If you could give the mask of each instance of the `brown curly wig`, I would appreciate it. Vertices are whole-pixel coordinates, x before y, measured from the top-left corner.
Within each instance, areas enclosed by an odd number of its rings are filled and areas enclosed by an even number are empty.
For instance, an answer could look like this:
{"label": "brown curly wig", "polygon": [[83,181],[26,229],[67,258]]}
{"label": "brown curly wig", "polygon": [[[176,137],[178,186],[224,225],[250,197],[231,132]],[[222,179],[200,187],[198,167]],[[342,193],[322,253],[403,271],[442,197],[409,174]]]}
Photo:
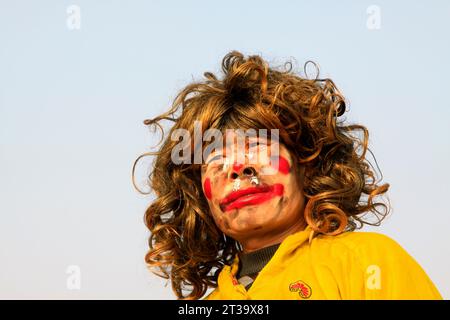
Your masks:
{"label": "brown curly wig", "polygon": [[[334,235],[359,228],[364,224],[378,225],[389,212],[391,206],[375,201],[375,197],[385,194],[390,184],[379,185],[375,178],[374,170],[366,156],[368,150],[368,131],[364,126],[356,124],[345,124],[339,117],[347,110],[344,98],[331,79],[325,79],[302,77],[292,71],[292,62],[287,62],[284,69],[271,67],[258,55],[246,57],[238,51],[231,51],[222,60],[223,79],[219,79],[211,72],[204,72],[205,80],[187,85],[176,97],[170,110],[156,118],[144,120],[144,124],[160,127],[163,135],[163,143],[157,152],[146,152],[135,160],[132,171],[133,185],[142,193],[136,185],[134,175],[136,163],[144,156],[155,156],[148,182],[156,197],[145,212],[145,223],[150,231],[149,250],[145,257],[146,262],[154,273],[166,279],[170,278],[173,290],[179,299],[200,299],[210,287],[217,287],[217,277],[223,265],[231,263],[240,246],[238,242],[222,233],[216,225],[210,213],[208,204],[202,190],[200,164],[174,164],[171,160],[171,150],[178,142],[165,137],[161,122],[167,120],[174,122],[168,137],[176,129],[187,129],[192,137],[194,120],[200,121],[202,129],[215,128],[223,131],[227,128],[253,128],[278,129],[280,142],[291,152],[298,165],[305,166],[304,192],[307,202],[304,211],[305,222],[318,234]],[[374,221],[366,217],[367,213],[375,217]],[[360,138],[358,132],[364,134]]]}

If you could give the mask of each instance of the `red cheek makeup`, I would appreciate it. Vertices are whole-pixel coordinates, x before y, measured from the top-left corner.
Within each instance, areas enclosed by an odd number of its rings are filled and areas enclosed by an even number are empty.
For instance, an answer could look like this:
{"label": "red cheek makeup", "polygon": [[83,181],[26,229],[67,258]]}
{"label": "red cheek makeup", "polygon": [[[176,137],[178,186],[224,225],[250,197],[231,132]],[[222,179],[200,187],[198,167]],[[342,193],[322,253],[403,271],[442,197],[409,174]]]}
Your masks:
{"label": "red cheek makeup", "polygon": [[270,186],[252,187],[232,192],[222,200],[220,202],[220,207],[223,212],[241,208],[245,206],[253,205],[257,205],[267,201],[277,196],[281,196],[284,191],[284,186],[278,183]]}
{"label": "red cheek makeup", "polygon": [[243,164],[239,163],[234,163],[233,166],[233,170],[237,172],[239,172],[239,171],[243,166]]}
{"label": "red cheek makeup", "polygon": [[210,200],[212,196],[211,191],[211,183],[209,178],[206,178],[204,182],[204,193],[208,200]]}
{"label": "red cheek makeup", "polygon": [[[275,165],[274,168],[277,169],[280,173],[284,174],[288,174],[289,173],[291,168],[287,159],[280,155],[278,158],[278,169]],[[273,163],[276,161],[276,157],[271,157],[271,163]]]}

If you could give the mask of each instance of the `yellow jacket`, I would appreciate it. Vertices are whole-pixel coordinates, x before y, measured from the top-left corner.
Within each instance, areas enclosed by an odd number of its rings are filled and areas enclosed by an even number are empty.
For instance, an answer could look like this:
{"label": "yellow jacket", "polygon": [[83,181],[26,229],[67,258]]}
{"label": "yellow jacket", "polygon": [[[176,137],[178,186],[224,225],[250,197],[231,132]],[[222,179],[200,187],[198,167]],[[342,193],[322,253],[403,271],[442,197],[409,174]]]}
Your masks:
{"label": "yellow jacket", "polygon": [[419,265],[400,245],[390,238],[381,234],[370,232],[346,232],[337,236],[326,236],[322,235],[309,239],[311,235],[311,230],[308,226],[305,230],[290,235],[284,239],[271,259],[260,272],[248,292],[242,284],[238,283],[235,277],[238,270],[239,262],[237,253],[231,266],[227,265],[221,269],[218,279],[218,286],[204,300],[245,299],[259,299],[263,300],[278,299],[282,300],[295,299],[301,300],[306,299],[442,299],[441,295],[427,275]]}

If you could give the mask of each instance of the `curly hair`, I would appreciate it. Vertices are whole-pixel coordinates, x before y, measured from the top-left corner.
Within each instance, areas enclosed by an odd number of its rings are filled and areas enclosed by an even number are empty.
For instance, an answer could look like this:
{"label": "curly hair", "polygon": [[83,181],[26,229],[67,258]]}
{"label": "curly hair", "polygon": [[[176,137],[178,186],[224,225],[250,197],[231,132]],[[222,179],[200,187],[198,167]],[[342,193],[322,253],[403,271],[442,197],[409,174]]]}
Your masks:
{"label": "curly hair", "polygon": [[[226,128],[255,128],[278,129],[280,142],[290,151],[298,165],[305,166],[304,193],[307,201],[304,211],[304,219],[316,234],[336,235],[340,233],[361,228],[364,224],[379,225],[389,212],[390,206],[382,202],[374,202],[376,197],[385,194],[390,184],[379,185],[370,162],[366,158],[369,135],[366,127],[356,124],[346,124],[339,117],[347,110],[344,98],[331,79],[318,79],[318,70],[315,78],[302,77],[292,70],[292,62],[285,62],[284,69],[272,67],[257,54],[245,58],[243,54],[234,50],[225,55],[222,61],[223,78],[219,79],[211,72],[203,73],[206,80],[190,83],[177,94],[170,109],[156,118],[144,120],[144,125],[158,126],[163,134],[161,147],[155,152],[144,153],[135,160],[132,171],[132,181],[135,188],[141,193],[134,180],[135,164],[144,156],[155,156],[147,182],[157,196],[145,212],[144,221],[150,232],[149,247],[145,260],[151,271],[163,278],[170,279],[173,290],[179,299],[200,299],[210,287],[217,287],[218,274],[223,266],[231,263],[235,255],[240,249],[239,243],[219,230],[214,221],[202,190],[200,164],[174,164],[171,160],[171,150],[178,142],[165,137],[161,122],[165,119],[174,123],[169,135],[176,129],[185,129],[193,136],[193,121],[200,121],[202,129],[215,128],[222,130]],[[376,217],[372,222],[367,216]],[[360,138],[358,132],[364,134]]]}

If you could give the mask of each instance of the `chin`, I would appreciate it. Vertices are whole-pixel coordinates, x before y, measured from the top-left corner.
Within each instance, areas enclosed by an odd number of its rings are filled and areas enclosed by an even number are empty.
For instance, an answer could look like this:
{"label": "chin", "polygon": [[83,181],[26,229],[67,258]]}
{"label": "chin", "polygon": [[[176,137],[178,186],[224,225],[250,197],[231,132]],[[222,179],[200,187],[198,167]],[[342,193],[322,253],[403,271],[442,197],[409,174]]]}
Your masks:
{"label": "chin", "polygon": [[243,235],[248,236],[246,235],[250,235],[255,232],[263,230],[263,227],[259,225],[249,225],[245,227],[238,227],[227,230],[226,234],[227,234],[233,238],[234,239],[238,239],[242,238]]}

